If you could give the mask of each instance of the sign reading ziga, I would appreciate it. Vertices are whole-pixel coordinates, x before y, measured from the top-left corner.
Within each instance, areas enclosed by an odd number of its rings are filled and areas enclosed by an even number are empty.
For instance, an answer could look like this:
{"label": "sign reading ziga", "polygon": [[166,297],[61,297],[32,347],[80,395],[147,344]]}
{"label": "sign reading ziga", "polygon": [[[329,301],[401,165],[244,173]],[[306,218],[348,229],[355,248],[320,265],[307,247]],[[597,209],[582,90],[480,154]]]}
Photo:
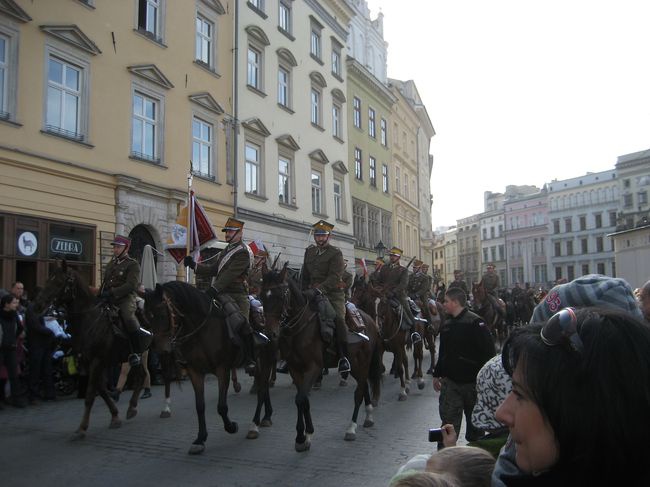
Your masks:
{"label": "sign reading ziga", "polygon": [[50,247],[51,251],[55,253],[59,253],[77,255],[81,255],[83,251],[83,246],[81,241],[61,238],[54,237],[52,238]]}

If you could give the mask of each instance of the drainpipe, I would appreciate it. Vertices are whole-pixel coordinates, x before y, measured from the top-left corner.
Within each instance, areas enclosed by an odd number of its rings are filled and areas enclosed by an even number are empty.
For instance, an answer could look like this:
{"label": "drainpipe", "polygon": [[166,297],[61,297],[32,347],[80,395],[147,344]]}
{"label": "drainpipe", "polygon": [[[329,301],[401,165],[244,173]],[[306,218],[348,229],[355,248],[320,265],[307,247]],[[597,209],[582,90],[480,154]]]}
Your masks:
{"label": "drainpipe", "polygon": [[233,200],[233,207],[234,217],[238,218],[238,129],[239,125],[238,116],[238,59],[239,41],[238,37],[239,19],[239,2],[236,0],[233,3],[234,7],[233,54],[233,84],[232,88],[233,108],[233,118],[232,122],[233,136]]}

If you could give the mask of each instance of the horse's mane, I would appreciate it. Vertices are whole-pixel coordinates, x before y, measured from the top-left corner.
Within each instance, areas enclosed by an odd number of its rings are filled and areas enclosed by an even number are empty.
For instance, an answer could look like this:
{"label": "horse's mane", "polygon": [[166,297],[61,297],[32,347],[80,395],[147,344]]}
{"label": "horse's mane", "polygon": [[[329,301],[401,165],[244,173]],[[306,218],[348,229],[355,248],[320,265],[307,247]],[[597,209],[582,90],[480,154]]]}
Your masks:
{"label": "horse's mane", "polygon": [[78,297],[79,297],[88,301],[94,301],[96,298],[92,292],[88,284],[82,275],[76,270],[72,268],[68,268],[68,272],[71,274],[74,279],[77,286]]}
{"label": "horse's mane", "polygon": [[284,274],[283,270],[273,269],[263,275],[262,280],[264,289],[274,285],[281,285],[286,281],[293,299],[299,306],[306,304],[303,297],[299,286],[295,278]]}
{"label": "horse's mane", "polygon": [[194,316],[200,314],[205,316],[209,311],[211,301],[207,295],[192,285],[181,281],[170,281],[162,285],[163,289],[168,295],[177,307],[182,308],[184,314],[188,314]]}

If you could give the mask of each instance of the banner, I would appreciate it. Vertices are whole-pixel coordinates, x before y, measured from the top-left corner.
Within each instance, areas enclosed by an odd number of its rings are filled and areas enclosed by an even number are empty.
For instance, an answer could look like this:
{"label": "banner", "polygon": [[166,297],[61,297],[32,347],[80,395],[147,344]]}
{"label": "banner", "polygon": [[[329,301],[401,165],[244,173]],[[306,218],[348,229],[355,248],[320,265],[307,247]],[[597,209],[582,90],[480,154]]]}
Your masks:
{"label": "banner", "polygon": [[368,271],[366,263],[364,258],[360,258],[362,259],[356,259],[359,260],[361,267],[363,271],[363,275],[364,277],[368,275]]}
{"label": "banner", "polygon": [[266,247],[260,239],[257,239],[257,240],[250,242],[248,245],[254,256],[261,252],[262,251],[266,251]]}
{"label": "banner", "polygon": [[207,215],[192,191],[190,194],[189,206],[182,207],[174,224],[173,224],[165,246],[175,260],[180,264],[187,253],[187,242],[188,216],[189,214],[190,240],[190,254],[198,253],[202,246],[211,242],[217,239],[215,232],[207,217]]}

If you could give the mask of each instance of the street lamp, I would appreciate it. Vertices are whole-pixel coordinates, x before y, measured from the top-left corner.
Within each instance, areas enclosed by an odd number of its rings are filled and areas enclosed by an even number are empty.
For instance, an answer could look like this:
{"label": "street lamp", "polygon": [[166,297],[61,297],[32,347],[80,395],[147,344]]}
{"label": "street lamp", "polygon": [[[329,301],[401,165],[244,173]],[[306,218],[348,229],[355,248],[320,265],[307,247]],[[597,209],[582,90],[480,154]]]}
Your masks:
{"label": "street lamp", "polygon": [[382,241],[380,240],[374,248],[376,252],[378,258],[383,260],[385,253],[386,248]]}

